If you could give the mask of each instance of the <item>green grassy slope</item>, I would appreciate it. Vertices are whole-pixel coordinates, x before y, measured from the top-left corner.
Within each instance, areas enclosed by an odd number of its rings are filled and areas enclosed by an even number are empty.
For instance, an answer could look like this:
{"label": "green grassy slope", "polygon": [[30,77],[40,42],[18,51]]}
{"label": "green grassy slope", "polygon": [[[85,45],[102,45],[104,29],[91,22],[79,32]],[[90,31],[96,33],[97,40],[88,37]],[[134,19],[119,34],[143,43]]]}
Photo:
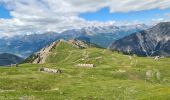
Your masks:
{"label": "green grassy slope", "polygon": [[[79,49],[72,46],[62,41],[57,47],[53,48],[51,54],[47,58],[45,64],[23,64],[16,68],[16,67],[11,68],[3,67],[0,68],[0,100],[16,99],[45,100],[170,100],[170,58],[161,59],[157,61],[152,58],[141,57],[131,56],[131,57],[116,52],[112,52],[104,49],[95,48],[95,47],[84,49]],[[55,69],[60,69],[64,72],[61,74],[43,73],[38,71],[38,69],[43,66]],[[75,65],[81,63],[91,63],[96,65],[96,68],[87,68],[75,67]],[[151,70],[153,74],[151,78],[146,78],[146,72]],[[155,74],[160,71],[160,77],[158,78]]]}

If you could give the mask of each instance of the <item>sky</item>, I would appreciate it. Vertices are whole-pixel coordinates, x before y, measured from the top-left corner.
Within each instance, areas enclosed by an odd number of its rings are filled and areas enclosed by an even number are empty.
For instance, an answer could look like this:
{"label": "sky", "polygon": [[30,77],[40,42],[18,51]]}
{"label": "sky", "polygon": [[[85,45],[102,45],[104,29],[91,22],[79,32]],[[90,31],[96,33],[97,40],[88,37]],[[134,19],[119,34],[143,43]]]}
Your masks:
{"label": "sky", "polygon": [[57,32],[61,32],[65,30],[76,28],[80,28],[90,26],[118,25],[141,24],[152,24],[161,22],[166,21],[170,21],[170,0],[0,0],[0,37],[5,36],[11,36],[20,34],[24,34],[41,33],[52,31]]}
{"label": "sky", "polygon": [[132,22],[137,21],[145,23],[147,21],[155,19],[166,19],[166,14],[170,14],[170,9],[166,9],[162,10],[155,8],[156,9],[144,10],[140,11],[124,12],[119,12],[111,13],[109,12],[109,8],[103,8],[98,11],[89,13],[90,12],[80,14],[80,17],[85,18],[87,20],[91,21],[95,20],[105,22],[113,20],[119,22],[123,21],[124,22]]}
{"label": "sky", "polygon": [[11,18],[10,13],[11,12],[4,7],[5,6],[0,5],[0,18],[5,18],[6,19]]}

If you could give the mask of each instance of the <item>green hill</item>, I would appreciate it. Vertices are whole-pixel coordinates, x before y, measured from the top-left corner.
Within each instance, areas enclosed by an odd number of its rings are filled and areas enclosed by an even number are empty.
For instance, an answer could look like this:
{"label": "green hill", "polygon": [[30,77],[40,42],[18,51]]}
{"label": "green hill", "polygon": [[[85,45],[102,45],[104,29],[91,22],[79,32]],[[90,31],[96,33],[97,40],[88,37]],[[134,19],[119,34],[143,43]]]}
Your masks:
{"label": "green hill", "polygon": [[[130,56],[100,48],[98,48],[94,45],[86,44],[85,42],[76,40],[66,41],[60,40],[44,48],[38,52],[29,57],[25,62],[18,67],[14,67],[10,68],[4,67],[0,68],[0,98],[3,100],[14,99],[19,100],[17,99],[42,100],[169,100],[170,98],[170,58],[162,58],[158,60],[148,57],[138,57],[134,55]],[[47,73],[38,71],[42,67],[62,70],[62,74]],[[96,66],[92,68],[75,66],[78,64],[93,64]]]}
{"label": "green hill", "polygon": [[3,53],[1,54],[0,55],[0,66],[10,66],[12,64],[16,64],[22,62],[24,59],[18,56],[11,54],[7,53]]}

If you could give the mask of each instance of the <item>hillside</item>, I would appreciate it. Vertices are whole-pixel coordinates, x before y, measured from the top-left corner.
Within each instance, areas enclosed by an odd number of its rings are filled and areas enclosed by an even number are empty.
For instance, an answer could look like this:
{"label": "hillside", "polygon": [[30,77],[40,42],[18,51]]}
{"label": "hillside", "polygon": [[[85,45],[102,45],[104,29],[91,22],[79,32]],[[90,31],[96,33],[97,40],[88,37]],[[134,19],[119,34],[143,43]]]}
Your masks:
{"label": "hillside", "polygon": [[[78,40],[74,40],[68,41],[60,40],[44,48],[38,52],[33,55],[24,62],[28,62],[27,63],[19,65],[19,67],[7,68],[5,67],[0,69],[0,97],[7,100],[11,98],[18,99],[48,100],[61,100],[65,99],[82,100],[143,100],[166,100],[170,99],[170,76],[170,68],[169,66],[170,58],[164,58],[157,60],[151,57],[141,57],[124,55],[120,53],[111,51],[94,46],[90,46],[90,45]],[[55,69],[59,69],[63,72],[60,74],[48,73],[38,71],[43,67]],[[78,64],[95,64],[94,68],[74,66]],[[42,53],[46,55],[46,59],[42,60],[44,62],[37,62],[40,64],[36,64],[37,58],[42,57]]]}
{"label": "hillside", "polygon": [[[96,47],[100,47],[94,44],[90,44],[84,41],[82,41],[75,39],[67,41],[62,39],[60,40],[59,40],[41,49],[41,50],[27,58],[25,61],[27,63],[41,64],[48,63],[54,63],[62,61],[66,61],[65,63],[72,61],[75,59],[81,58],[80,57],[79,53],[80,54],[82,50],[89,48]],[[88,56],[88,53],[87,55],[85,51],[84,54],[86,56]],[[75,58],[71,57],[74,56]]]}
{"label": "hillside", "polygon": [[15,64],[19,63],[24,60],[24,59],[15,55],[6,53],[2,53],[4,54],[0,54],[0,66],[11,65],[11,64]]}
{"label": "hillside", "polygon": [[156,55],[163,56],[170,56],[170,22],[162,22],[151,28],[140,32],[135,33],[118,40],[114,41],[110,47],[111,50],[122,51],[120,52],[135,54],[145,56],[158,56]]}

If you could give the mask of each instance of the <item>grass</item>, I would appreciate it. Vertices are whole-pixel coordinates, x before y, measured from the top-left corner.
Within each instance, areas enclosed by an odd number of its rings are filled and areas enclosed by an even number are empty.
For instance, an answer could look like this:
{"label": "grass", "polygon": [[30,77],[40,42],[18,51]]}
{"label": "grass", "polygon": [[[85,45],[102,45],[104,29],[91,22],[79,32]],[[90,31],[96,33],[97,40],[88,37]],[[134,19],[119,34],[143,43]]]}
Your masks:
{"label": "grass", "polygon": [[[133,56],[130,60],[129,56],[125,55],[119,53],[97,48],[78,49],[71,46],[66,43],[61,43],[59,46],[53,49],[51,55],[47,59],[45,64],[37,65],[39,64],[31,64],[27,63],[19,65],[19,67],[0,67],[0,100],[16,100],[20,99],[39,100],[170,100],[170,68],[169,66],[170,62],[170,58],[161,59],[157,61],[152,58],[141,57]],[[64,72],[61,74],[57,74],[43,73],[38,71],[38,69],[43,66],[55,69],[60,69]],[[87,68],[75,67],[74,65],[80,63],[92,63],[97,66],[94,68]],[[153,74],[152,78],[147,79],[146,73],[148,70],[152,70]],[[158,70],[161,74],[161,78],[162,79],[158,80],[155,75]],[[100,56],[100,59],[95,59]]]}

